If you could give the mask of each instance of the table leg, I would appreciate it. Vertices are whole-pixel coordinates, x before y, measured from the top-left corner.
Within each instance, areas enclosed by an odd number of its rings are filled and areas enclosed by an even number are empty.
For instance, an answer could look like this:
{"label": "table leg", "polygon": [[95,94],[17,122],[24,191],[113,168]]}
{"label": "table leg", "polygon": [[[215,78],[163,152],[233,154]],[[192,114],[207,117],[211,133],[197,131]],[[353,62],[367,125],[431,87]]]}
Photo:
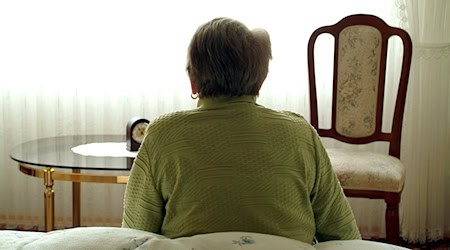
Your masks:
{"label": "table leg", "polygon": [[54,230],[54,196],[53,183],[53,179],[52,175],[55,169],[51,168],[45,168],[44,171],[44,181],[45,189],[44,194],[45,204],[45,229],[46,231],[50,231]]}
{"label": "table leg", "polygon": [[[73,227],[79,227],[80,225],[80,191],[81,187],[80,186],[80,182],[72,182],[73,208]],[[75,173],[80,173],[80,170],[78,169],[73,169],[72,172]]]}

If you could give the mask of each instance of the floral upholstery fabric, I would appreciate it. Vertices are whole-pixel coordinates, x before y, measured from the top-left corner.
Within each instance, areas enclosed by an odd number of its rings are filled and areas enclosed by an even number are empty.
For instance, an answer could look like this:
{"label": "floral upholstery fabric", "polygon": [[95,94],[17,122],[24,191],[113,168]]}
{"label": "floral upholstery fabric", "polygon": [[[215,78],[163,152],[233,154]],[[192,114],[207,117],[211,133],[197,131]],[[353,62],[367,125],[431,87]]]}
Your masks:
{"label": "floral upholstery fabric", "polygon": [[375,132],[375,123],[376,107],[378,88],[379,66],[381,47],[381,34],[377,29],[367,26],[357,25],[346,28],[340,34],[339,39],[338,58],[337,92],[336,105],[336,129],[339,134],[350,137],[362,137],[369,136]]}
{"label": "floral upholstery fabric", "polygon": [[405,168],[398,158],[387,155],[363,151],[356,151],[344,149],[328,148],[327,150],[330,160],[340,182],[342,187],[345,189],[364,190],[374,190],[392,192],[399,192],[402,190],[405,178]]}

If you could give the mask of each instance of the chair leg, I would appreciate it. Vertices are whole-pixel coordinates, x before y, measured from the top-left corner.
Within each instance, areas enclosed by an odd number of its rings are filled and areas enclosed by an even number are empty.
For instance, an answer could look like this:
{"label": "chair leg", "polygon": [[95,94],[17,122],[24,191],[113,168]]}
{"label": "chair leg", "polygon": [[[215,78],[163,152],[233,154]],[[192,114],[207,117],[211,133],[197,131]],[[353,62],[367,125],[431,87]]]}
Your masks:
{"label": "chair leg", "polygon": [[400,225],[399,216],[399,209],[400,195],[396,194],[385,198],[386,206],[385,222],[386,226],[386,242],[390,244],[399,244],[400,237],[399,234],[399,223]]}

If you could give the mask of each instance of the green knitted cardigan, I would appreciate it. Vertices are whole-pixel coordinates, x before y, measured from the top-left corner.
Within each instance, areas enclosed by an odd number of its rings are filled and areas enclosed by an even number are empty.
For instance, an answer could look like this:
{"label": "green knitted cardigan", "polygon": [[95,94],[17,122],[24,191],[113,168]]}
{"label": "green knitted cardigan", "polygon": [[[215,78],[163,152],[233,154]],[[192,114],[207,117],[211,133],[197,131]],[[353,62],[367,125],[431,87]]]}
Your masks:
{"label": "green knitted cardigan", "polygon": [[197,109],[172,113],[156,119],[148,126],[145,139],[132,167],[124,198],[123,226],[153,232],[173,238],[213,232],[237,231],[265,233],[287,237],[309,243],[316,237],[319,241],[361,238],[350,207],[344,195],[325,151],[316,132],[302,116],[291,112],[272,110],[257,104],[255,95],[238,97],[200,98]]}

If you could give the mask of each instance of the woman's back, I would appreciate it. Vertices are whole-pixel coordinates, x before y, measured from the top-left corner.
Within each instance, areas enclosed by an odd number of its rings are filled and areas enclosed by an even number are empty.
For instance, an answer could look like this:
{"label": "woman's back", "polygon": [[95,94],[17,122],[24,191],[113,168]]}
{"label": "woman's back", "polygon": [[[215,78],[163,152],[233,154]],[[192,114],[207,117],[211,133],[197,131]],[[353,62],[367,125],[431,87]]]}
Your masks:
{"label": "woman's back", "polygon": [[[171,238],[212,232],[235,231],[247,231],[279,235],[311,243],[316,231],[316,212],[330,213],[329,207],[322,211],[314,211],[313,202],[329,202],[337,196],[337,204],[330,204],[340,211],[332,213],[345,213],[344,220],[340,214],[339,223],[335,226],[355,222],[346,200],[341,198],[341,191],[333,172],[320,166],[330,164],[315,132],[301,116],[288,112],[278,112],[257,105],[255,96],[245,96],[230,98],[206,98],[198,102],[200,106],[197,110],[178,112],[165,116],[151,124],[132,171],[140,171],[142,176],[150,176],[143,191],[141,183],[130,184],[126,193],[135,193],[144,192],[146,213],[150,210],[152,221],[147,218],[137,221],[125,215],[124,224],[132,227],[161,233]],[[331,192],[331,195],[315,195],[322,182],[329,184],[322,192]]]}

